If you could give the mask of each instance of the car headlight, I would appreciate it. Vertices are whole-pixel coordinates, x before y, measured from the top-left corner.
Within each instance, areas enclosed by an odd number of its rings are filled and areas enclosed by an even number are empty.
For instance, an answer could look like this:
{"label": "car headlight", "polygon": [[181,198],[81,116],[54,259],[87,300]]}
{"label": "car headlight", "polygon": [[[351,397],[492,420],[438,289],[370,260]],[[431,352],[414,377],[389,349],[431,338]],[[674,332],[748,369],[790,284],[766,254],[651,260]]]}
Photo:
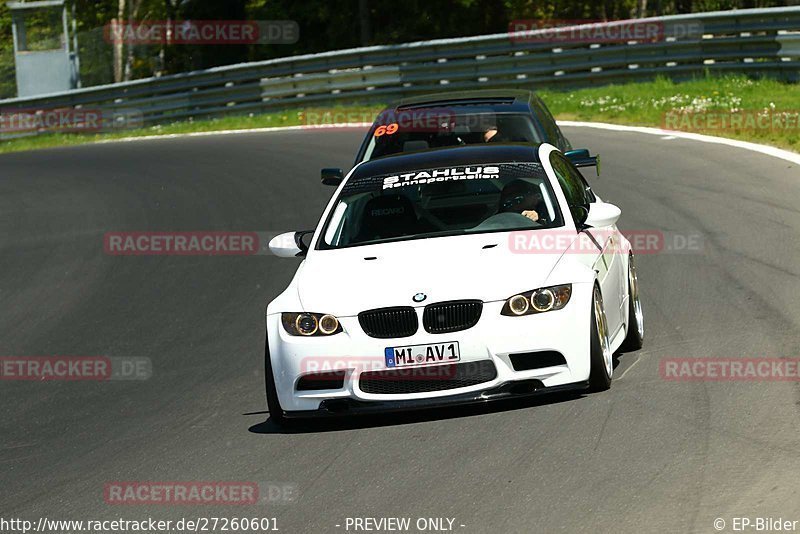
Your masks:
{"label": "car headlight", "polygon": [[334,315],[303,312],[295,313],[285,313],[281,313],[281,319],[284,329],[291,335],[303,337],[332,335],[343,331],[337,318]]}
{"label": "car headlight", "polygon": [[501,311],[501,315],[516,317],[562,309],[569,302],[571,295],[571,284],[567,284],[542,288],[515,295],[507,299]]}

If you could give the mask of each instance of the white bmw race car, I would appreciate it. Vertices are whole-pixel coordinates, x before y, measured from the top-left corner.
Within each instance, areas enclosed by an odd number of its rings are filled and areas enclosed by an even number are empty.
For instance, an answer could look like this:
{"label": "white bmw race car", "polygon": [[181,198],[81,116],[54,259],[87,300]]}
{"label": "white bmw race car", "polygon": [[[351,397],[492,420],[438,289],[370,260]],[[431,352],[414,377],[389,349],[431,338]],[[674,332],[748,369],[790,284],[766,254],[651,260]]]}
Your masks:
{"label": "white bmw race car", "polygon": [[301,417],[378,412],[493,400],[570,389],[606,390],[611,384],[614,352],[624,344],[627,351],[641,346],[645,327],[630,243],[615,227],[621,210],[597,197],[571,162],[552,145],[518,145],[474,145],[390,156],[359,164],[343,179],[323,175],[323,182],[338,186],[307,246],[303,238],[312,232],[283,233],[268,244],[275,255],[304,258],[288,288],[267,306],[266,389],[270,418],[279,424]]}

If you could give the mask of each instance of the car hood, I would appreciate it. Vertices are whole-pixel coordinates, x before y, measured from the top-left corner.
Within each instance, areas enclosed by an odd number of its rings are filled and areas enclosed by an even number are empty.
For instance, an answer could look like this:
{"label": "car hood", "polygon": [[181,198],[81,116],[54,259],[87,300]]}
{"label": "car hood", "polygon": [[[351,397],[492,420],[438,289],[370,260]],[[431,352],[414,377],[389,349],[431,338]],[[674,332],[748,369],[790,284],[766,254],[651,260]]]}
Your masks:
{"label": "car hood", "polygon": [[[485,302],[504,300],[515,294],[543,286],[561,257],[559,253],[522,254],[513,252],[509,246],[509,233],[500,233],[413,240],[332,250],[314,251],[302,264],[295,279],[295,286],[304,311],[333,314],[339,316],[353,316],[364,310],[393,306],[419,306],[435,302],[463,299],[478,299]],[[417,304],[411,298],[418,293],[424,293],[427,297],[423,303]]]}

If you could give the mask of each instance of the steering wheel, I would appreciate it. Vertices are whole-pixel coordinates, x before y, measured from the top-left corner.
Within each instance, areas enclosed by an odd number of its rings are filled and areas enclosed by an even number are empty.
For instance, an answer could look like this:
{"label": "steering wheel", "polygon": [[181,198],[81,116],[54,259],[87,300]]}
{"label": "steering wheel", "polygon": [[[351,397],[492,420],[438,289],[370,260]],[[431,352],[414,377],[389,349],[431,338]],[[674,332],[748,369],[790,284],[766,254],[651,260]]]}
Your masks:
{"label": "steering wheel", "polygon": [[474,231],[483,231],[498,230],[516,228],[538,228],[542,226],[542,223],[534,221],[518,213],[510,212],[502,212],[491,216],[486,219],[472,229]]}

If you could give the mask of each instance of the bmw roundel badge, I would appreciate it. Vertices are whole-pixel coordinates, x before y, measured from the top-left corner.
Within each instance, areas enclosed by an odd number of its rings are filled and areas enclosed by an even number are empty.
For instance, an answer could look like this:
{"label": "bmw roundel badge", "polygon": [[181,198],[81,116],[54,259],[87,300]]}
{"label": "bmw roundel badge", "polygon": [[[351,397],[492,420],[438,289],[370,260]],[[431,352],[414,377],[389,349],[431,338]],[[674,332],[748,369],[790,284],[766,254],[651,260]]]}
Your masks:
{"label": "bmw roundel badge", "polygon": [[427,299],[427,295],[423,293],[416,293],[412,298],[413,301],[418,303],[423,301]]}

